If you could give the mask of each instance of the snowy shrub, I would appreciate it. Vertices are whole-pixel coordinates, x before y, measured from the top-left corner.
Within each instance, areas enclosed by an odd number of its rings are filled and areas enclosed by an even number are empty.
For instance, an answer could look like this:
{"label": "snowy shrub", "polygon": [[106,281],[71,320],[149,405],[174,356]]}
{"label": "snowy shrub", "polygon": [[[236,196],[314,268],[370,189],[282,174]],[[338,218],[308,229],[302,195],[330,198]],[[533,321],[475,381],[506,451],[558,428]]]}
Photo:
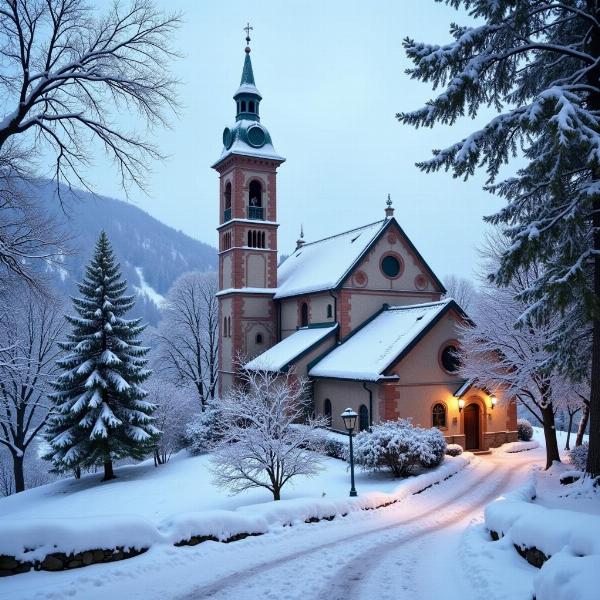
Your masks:
{"label": "snowy shrub", "polygon": [[218,407],[218,400],[208,401],[205,411],[187,425],[185,433],[185,440],[187,447],[192,453],[197,454],[209,451],[218,445],[222,438],[222,433],[219,428],[220,417]]}
{"label": "snowy shrub", "polygon": [[533,436],[533,428],[530,422],[526,419],[517,419],[518,439],[521,441],[530,441]]}
{"label": "snowy shrub", "polygon": [[586,467],[587,458],[588,452],[588,443],[583,443],[583,444],[572,449],[569,453],[569,461],[577,470],[581,471],[585,471]]}
{"label": "snowy shrub", "polygon": [[437,428],[423,429],[415,428],[417,435],[423,440],[423,446],[421,451],[420,464],[425,468],[433,468],[439,465],[443,460],[446,449],[446,441],[441,431]]}
{"label": "snowy shrub", "polygon": [[348,449],[348,444],[343,442],[342,440],[335,439],[330,437],[326,437],[324,441],[323,448],[324,454],[330,457],[344,460]]}
{"label": "snowy shrub", "polygon": [[373,426],[371,432],[367,431],[360,432],[355,439],[354,457],[356,464],[366,470],[390,470],[395,477],[400,477],[409,474],[417,467],[431,468],[438,465],[443,459],[446,446],[443,436],[438,429],[425,429],[413,427],[408,420],[400,419],[396,421],[389,421]]}
{"label": "snowy shrub", "polygon": [[446,453],[447,455],[455,457],[461,455],[463,452],[463,447],[458,444],[448,444],[446,447]]}
{"label": "snowy shrub", "polygon": [[[337,459],[346,460],[346,457],[348,445],[348,437],[341,434],[336,434],[328,429],[324,428],[315,428],[312,433],[312,437],[319,439],[320,443],[318,447],[312,449],[325,455]],[[305,428],[310,427],[307,425],[294,423],[291,427],[296,428]]]}

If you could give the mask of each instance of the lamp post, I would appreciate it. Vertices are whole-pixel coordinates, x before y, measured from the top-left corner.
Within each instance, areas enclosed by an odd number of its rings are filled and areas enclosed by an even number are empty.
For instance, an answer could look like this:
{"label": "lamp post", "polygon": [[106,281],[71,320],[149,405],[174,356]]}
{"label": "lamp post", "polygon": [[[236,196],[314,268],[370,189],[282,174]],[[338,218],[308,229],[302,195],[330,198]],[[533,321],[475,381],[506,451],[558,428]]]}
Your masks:
{"label": "lamp post", "polygon": [[349,435],[350,468],[351,472],[351,487],[349,495],[351,497],[357,497],[357,492],[355,488],[354,471],[353,446],[353,431],[356,426],[357,417],[358,417],[357,413],[350,408],[347,408],[341,415],[346,429]]}

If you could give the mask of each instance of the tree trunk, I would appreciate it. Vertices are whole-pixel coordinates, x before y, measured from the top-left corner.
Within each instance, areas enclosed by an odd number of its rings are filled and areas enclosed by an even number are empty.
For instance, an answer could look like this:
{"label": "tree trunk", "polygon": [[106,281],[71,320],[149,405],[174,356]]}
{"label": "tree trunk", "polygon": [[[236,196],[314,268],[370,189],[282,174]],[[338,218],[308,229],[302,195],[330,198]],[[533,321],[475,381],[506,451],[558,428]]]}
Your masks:
{"label": "tree trunk", "polygon": [[13,454],[13,470],[15,486],[15,493],[19,493],[25,490],[24,471],[23,463],[24,459],[24,455],[18,456]]}
{"label": "tree trunk", "polygon": [[554,461],[560,462],[560,458],[556,434],[555,421],[553,409],[550,402],[546,407],[542,407],[541,411],[543,419],[543,425],[546,448],[546,469],[550,468]]}
{"label": "tree trunk", "polygon": [[79,480],[81,477],[81,467],[78,466],[74,468],[74,476],[76,480]]}
{"label": "tree trunk", "polygon": [[274,497],[274,501],[278,501],[281,499],[280,492],[280,488],[278,487],[276,487],[272,489],[273,497]]}
{"label": "tree trunk", "polygon": [[104,476],[102,480],[103,481],[107,481],[115,478],[115,477],[113,469],[113,464],[112,460],[108,459],[110,460],[104,462],[103,467],[104,465]]}
{"label": "tree trunk", "polygon": [[589,407],[587,403],[583,405],[582,414],[581,418],[579,422],[577,435],[576,438],[575,446],[580,446],[583,442],[583,437],[585,433],[587,426],[589,418]]}
{"label": "tree trunk", "polygon": [[[586,472],[595,477],[600,475],[600,313],[600,309],[596,305],[593,317],[593,326],[591,372],[591,384],[589,414],[589,448],[587,458]],[[596,195],[592,202],[593,213],[592,222],[594,228],[593,245],[595,251],[593,283],[596,301],[600,300],[600,196]],[[595,26],[590,29],[589,41],[586,50],[590,51],[594,57],[600,57],[600,28]],[[597,0],[587,0],[587,8],[597,21],[600,16],[600,8]],[[590,110],[596,111],[600,110],[600,94],[593,92],[588,97]],[[600,68],[597,63],[595,67],[589,71],[587,78],[595,86],[600,75]],[[594,179],[600,179],[600,173],[595,168]]]}
{"label": "tree trunk", "polygon": [[574,413],[569,412],[569,416],[568,429],[566,442],[565,447],[566,450],[570,450],[570,440],[572,425],[573,423]]}

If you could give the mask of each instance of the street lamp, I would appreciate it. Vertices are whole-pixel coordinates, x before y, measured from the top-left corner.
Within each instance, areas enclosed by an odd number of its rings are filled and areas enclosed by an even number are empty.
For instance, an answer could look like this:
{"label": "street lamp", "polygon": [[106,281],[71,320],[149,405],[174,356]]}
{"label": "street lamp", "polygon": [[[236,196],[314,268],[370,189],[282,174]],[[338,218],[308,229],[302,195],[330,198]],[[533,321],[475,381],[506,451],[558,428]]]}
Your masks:
{"label": "street lamp", "polygon": [[463,398],[459,398],[458,401],[458,405],[459,411],[460,413],[463,409],[465,405],[465,402]]}
{"label": "street lamp", "polygon": [[356,426],[357,417],[358,417],[357,413],[350,408],[347,408],[341,415],[346,429],[349,435],[350,466],[351,472],[351,482],[350,497],[357,497],[357,492],[355,488],[354,473],[353,444],[353,431]]}

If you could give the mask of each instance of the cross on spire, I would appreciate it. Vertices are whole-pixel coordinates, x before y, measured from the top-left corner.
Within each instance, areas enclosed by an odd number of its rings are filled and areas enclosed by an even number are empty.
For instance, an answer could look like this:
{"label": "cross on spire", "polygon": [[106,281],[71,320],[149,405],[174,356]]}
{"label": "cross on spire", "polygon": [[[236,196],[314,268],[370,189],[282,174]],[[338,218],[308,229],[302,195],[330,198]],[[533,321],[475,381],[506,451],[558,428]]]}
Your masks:
{"label": "cross on spire", "polygon": [[248,45],[251,40],[250,35],[250,31],[253,31],[253,27],[249,25],[251,24],[248,22],[246,26],[242,29],[246,31],[246,43],[247,41]]}

